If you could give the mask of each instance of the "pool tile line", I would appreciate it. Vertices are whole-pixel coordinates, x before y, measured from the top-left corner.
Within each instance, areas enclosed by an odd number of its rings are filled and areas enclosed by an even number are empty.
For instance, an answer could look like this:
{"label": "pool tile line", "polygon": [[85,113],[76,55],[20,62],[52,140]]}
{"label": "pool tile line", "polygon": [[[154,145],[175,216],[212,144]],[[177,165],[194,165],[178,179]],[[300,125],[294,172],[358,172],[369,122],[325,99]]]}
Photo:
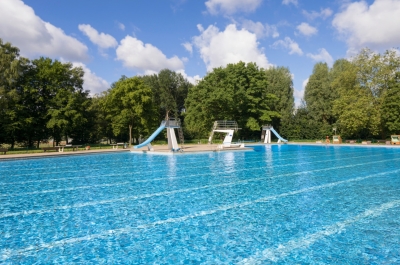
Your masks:
{"label": "pool tile line", "polygon": [[258,252],[253,255],[253,256],[246,258],[236,264],[243,265],[250,265],[263,264],[264,261],[268,260],[274,262],[276,262],[288,255],[293,251],[297,249],[305,249],[322,239],[333,235],[341,233],[346,227],[351,225],[363,219],[377,217],[381,215],[387,211],[394,208],[400,207],[400,200],[395,200],[390,202],[382,204],[377,207],[365,210],[364,212],[353,217],[326,227],[315,233],[307,235],[301,238],[294,239],[289,241],[285,244],[281,244],[274,248],[268,248]]}
{"label": "pool tile line", "polygon": [[[62,167],[61,168],[59,164],[57,166],[49,168],[50,167],[35,168],[36,170],[39,169],[44,169],[48,170],[55,169],[60,170],[70,168],[76,168],[76,166],[72,166]],[[121,169],[140,169],[147,168],[149,162],[146,161],[146,165],[138,167],[134,166],[124,167],[118,167]],[[284,161],[298,159],[298,157],[293,158],[289,155],[285,155],[285,157],[280,156],[279,159],[280,161]],[[203,161],[203,159],[197,159],[193,162],[187,163],[180,163],[181,166],[185,166],[194,164],[198,164],[199,161]],[[245,160],[251,163],[254,161],[256,162],[260,161],[258,157],[257,158]],[[365,153],[363,152],[349,152],[344,159],[348,158],[348,154],[354,154]],[[28,173],[24,174],[12,175],[13,177],[18,176],[23,176],[30,175],[30,173]],[[307,158],[320,157],[322,157],[319,155],[315,155],[311,156],[307,156]],[[119,163],[110,163],[112,164],[107,164],[110,168]],[[17,171],[16,170],[15,166],[8,170],[13,172]],[[83,170],[75,170],[73,171],[63,171],[66,172],[78,172]],[[329,153],[328,157],[333,156],[335,156],[335,153]],[[18,171],[23,170],[32,170],[28,168],[24,168],[22,169],[18,169]],[[52,174],[52,172],[44,172],[40,174]],[[326,154],[326,152],[317,152],[322,154]],[[101,163],[99,163],[95,165],[101,165]],[[93,165],[91,165],[91,168],[93,168]],[[93,169],[96,170],[101,170],[99,169]],[[0,173],[1,171],[1,166],[0,168]]]}
{"label": "pool tile line", "polygon": [[[25,193],[11,194],[0,194],[0,197],[19,197],[33,194],[37,194],[66,191],[72,191],[80,189],[89,189],[95,187],[102,187],[121,186],[127,184],[140,183],[144,183],[156,181],[161,181],[175,179],[183,179],[196,177],[203,176],[208,176],[213,173],[209,173],[192,175],[183,177],[167,177],[153,179],[149,179],[132,181],[113,183],[107,184],[102,184],[87,186],[83,186],[70,188],[58,189],[39,191]],[[319,169],[315,170],[283,174],[274,177],[281,177],[291,175],[296,175],[304,173],[318,172]],[[293,164],[287,165],[281,165],[269,167],[264,167],[261,169],[269,169],[282,166],[289,166]],[[105,176],[122,175],[120,174],[109,174],[111,175],[94,176],[89,178],[107,177]],[[264,179],[265,177],[249,179],[242,181],[254,181]],[[85,178],[68,178],[71,179],[87,179]],[[318,163],[321,161],[314,161],[314,163]],[[131,174],[130,172],[125,175]],[[334,169],[339,169],[335,167]],[[21,184],[26,184],[25,182]],[[241,183],[236,183],[239,184]],[[1,214],[0,217],[1,219]]]}
{"label": "pool tile line", "polygon": [[24,193],[10,194],[0,194],[0,197],[17,197],[29,195],[38,194],[52,193],[56,192],[71,191],[83,189],[97,188],[108,187],[116,186],[120,186],[131,183],[132,182],[128,182],[124,181],[126,182],[121,182],[105,184],[98,184],[87,186],[82,186],[67,188],[59,189],[47,190],[31,192]]}
{"label": "pool tile line", "polygon": [[[328,170],[330,169],[321,169],[317,170],[307,171],[292,173],[282,174],[274,176],[262,177],[255,178],[238,181],[198,187],[177,190],[162,192],[146,194],[132,196],[114,199],[109,200],[95,201],[54,207],[50,209],[24,211],[11,213],[5,213],[0,215],[0,219],[4,218],[25,215],[23,216],[34,214],[43,214],[56,211],[57,210],[63,210],[93,206],[104,204],[109,204],[117,202],[127,201],[131,201],[154,197],[170,195],[180,193],[189,192],[198,190],[231,186],[245,184],[249,182],[258,181],[268,179],[273,179],[287,176],[302,175],[300,174],[311,173]],[[378,175],[380,174],[393,173],[400,170],[396,170],[376,174]],[[343,166],[340,168],[346,168],[351,166]],[[333,168],[338,170],[338,167]],[[358,165],[351,165],[354,166],[360,166]]]}
{"label": "pool tile line", "polygon": [[[180,223],[190,219],[201,217],[213,214],[218,212],[232,210],[230,209],[240,208],[259,203],[262,203],[275,200],[281,198],[296,195],[303,193],[335,187],[339,185],[363,180],[392,173],[399,172],[400,170],[396,170],[388,172],[384,172],[367,176],[321,185],[284,193],[277,195],[267,196],[256,200],[243,202],[244,203],[235,203],[219,207],[214,209],[202,211],[179,217],[156,221],[151,223],[141,225],[134,227],[129,227],[107,230],[101,233],[88,235],[83,237],[63,239],[49,243],[44,243],[36,245],[32,245],[21,249],[7,249],[7,248],[0,250],[0,255],[5,260],[12,256],[21,255],[25,255],[32,251],[38,251],[44,249],[48,249],[56,247],[60,247],[69,244],[73,244],[85,241],[90,241],[92,240],[106,238],[110,236],[117,236],[123,234],[129,234],[135,232],[140,232],[140,230],[171,223]],[[367,212],[369,217],[375,210],[368,210],[364,213],[356,216],[364,216]],[[400,204],[400,200],[392,202],[396,205]],[[389,208],[385,203],[383,209]]]}
{"label": "pool tile line", "polygon": [[[57,210],[64,210],[98,205],[103,204],[108,204],[117,202],[138,200],[146,198],[156,197],[175,194],[204,189],[224,187],[225,186],[233,186],[243,184],[250,182],[269,179],[273,179],[288,176],[292,176],[304,174],[331,170],[336,169],[346,168],[358,166],[365,165],[365,163],[361,164],[355,164],[338,167],[320,169],[316,170],[296,172],[292,173],[282,174],[274,176],[261,177],[232,182],[213,185],[208,185],[199,187],[176,190],[171,191],[146,194],[132,196],[108,200],[96,201],[54,207],[50,209],[38,210],[31,210],[12,213],[8,213],[0,214],[0,219],[4,218],[24,215],[39,214],[43,214],[56,211]],[[400,169],[392,171],[380,173],[371,176],[379,175],[386,173],[393,173],[399,171]],[[381,160],[383,161],[376,161],[368,163],[369,164],[373,163],[386,162],[391,160]],[[400,158],[396,159],[391,159],[394,160],[400,160]]]}
{"label": "pool tile line", "polygon": [[[130,175],[135,174],[135,172],[123,173],[125,174],[117,173],[103,175],[89,176],[78,177],[60,178],[47,179],[35,180],[19,182],[12,182],[0,183],[0,186],[9,185],[22,185],[30,183],[53,181],[73,180],[77,179],[77,180],[89,178],[93,178],[106,177],[118,175],[118,176],[125,175]],[[298,164],[283,164],[275,165],[271,166],[266,166],[264,165],[259,168],[266,169],[270,169],[280,167],[292,166]],[[135,183],[147,182],[158,181],[162,180],[171,179],[171,177],[165,177],[167,178],[146,179],[140,180],[136,180]],[[347,157],[341,159],[351,159],[368,157],[369,158],[375,156],[381,156],[379,155],[363,155],[365,156]],[[302,164],[308,164],[319,163],[323,162],[332,163],[330,161],[322,160],[318,160],[320,161],[305,162]],[[152,171],[152,173],[165,172],[165,169],[157,171]],[[261,163],[258,161],[254,163],[246,163],[246,166],[257,163]],[[202,166],[200,167],[191,167],[194,168],[209,168],[206,166]],[[198,174],[194,176],[200,176],[206,174]],[[67,171],[63,173],[71,173]],[[70,171],[73,172],[80,172],[78,171]],[[178,179],[175,176],[174,179]],[[186,176],[181,178],[187,178]],[[233,170],[236,171],[238,170]],[[20,175],[15,175],[18,176]]]}

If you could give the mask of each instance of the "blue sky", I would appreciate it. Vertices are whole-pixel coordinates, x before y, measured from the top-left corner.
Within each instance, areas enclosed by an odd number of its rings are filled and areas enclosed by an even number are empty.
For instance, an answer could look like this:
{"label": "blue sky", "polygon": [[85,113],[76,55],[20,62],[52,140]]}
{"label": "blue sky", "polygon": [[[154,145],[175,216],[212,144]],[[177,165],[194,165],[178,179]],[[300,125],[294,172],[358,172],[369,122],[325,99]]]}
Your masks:
{"label": "blue sky", "polygon": [[43,56],[64,61],[69,61],[85,70],[85,88],[94,94],[108,89],[111,83],[116,81],[123,75],[130,76],[156,73],[162,69],[167,68],[181,73],[192,82],[202,77],[213,68],[240,61],[255,62],[261,67],[281,66],[288,67],[293,75],[296,103],[299,104],[306,83],[316,62],[326,62],[331,66],[336,59],[350,57],[366,46],[378,52],[400,47],[400,0],[379,0],[359,1],[341,0],[333,1],[287,0],[122,0],[115,1],[103,0],[0,0],[0,38],[20,48],[21,55],[32,59]]}

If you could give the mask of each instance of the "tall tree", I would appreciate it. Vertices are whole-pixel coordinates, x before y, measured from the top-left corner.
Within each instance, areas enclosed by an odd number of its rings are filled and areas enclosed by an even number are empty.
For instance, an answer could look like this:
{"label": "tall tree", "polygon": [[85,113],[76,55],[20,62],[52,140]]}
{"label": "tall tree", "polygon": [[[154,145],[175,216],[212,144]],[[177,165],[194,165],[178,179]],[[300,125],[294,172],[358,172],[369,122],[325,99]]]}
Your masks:
{"label": "tall tree", "polygon": [[185,119],[185,123],[190,131],[200,137],[204,136],[209,132],[212,125],[215,120],[236,120],[242,129],[241,135],[245,137],[251,135],[256,131],[259,133],[261,127],[264,123],[271,122],[272,118],[280,115],[269,108],[276,101],[276,96],[268,93],[266,89],[268,84],[263,69],[259,69],[256,64],[240,62],[236,64],[229,64],[224,68],[216,68],[205,76],[197,85],[189,90],[188,97],[186,101],[187,111]]}
{"label": "tall tree", "polygon": [[178,118],[185,109],[185,100],[187,96],[189,88],[193,85],[183,77],[182,74],[172,71],[168,69],[163,69],[157,74],[152,75],[148,76],[144,76],[143,79],[147,85],[151,87],[153,94],[153,99],[154,103],[158,106],[159,117],[159,121],[168,117],[172,117]]}
{"label": "tall tree", "polygon": [[268,83],[267,88],[267,93],[273,94],[279,99],[271,106],[271,110],[275,110],[280,114],[280,118],[274,118],[272,124],[276,128],[280,131],[281,135],[287,136],[287,131],[290,124],[294,109],[294,90],[293,85],[292,76],[288,68],[284,67],[273,67],[265,70],[266,78]]}
{"label": "tall tree", "polygon": [[132,142],[132,135],[139,136],[140,134],[147,135],[153,127],[156,115],[156,110],[152,100],[152,92],[150,87],[146,85],[142,79],[138,77],[127,78],[124,75],[120,80],[113,84],[112,87],[107,96],[107,102],[108,116],[112,122],[112,126],[114,135],[118,135],[122,133],[122,131],[128,129],[129,135],[129,146]]}
{"label": "tall tree", "polygon": [[395,77],[389,82],[389,85],[387,90],[383,97],[382,110],[382,118],[386,131],[391,134],[400,134],[400,72],[397,72]]}
{"label": "tall tree", "polygon": [[309,78],[309,80],[305,88],[304,98],[308,110],[313,119],[326,124],[329,124],[332,119],[332,112],[331,108],[334,94],[330,86],[329,77],[329,69],[327,63],[317,63],[314,67],[312,75]]}
{"label": "tall tree", "polygon": [[2,39],[0,39],[0,143],[10,143],[13,149],[16,138],[17,131],[19,131],[22,125],[19,119],[19,113],[22,106],[19,103],[20,98],[17,89],[17,81],[21,76],[25,66],[28,62],[28,60],[19,56],[19,49],[13,46],[9,43],[3,43]]}
{"label": "tall tree", "polygon": [[88,95],[82,88],[84,71],[80,68],[75,68],[69,63],[64,63],[48,58],[41,58],[32,61],[30,66],[24,75],[21,82],[21,98],[24,108],[21,117],[24,128],[24,137],[30,147],[35,141],[39,147],[40,141],[51,136],[58,142],[64,135],[68,140],[68,134],[73,130],[80,127],[84,127],[83,124],[79,124],[79,118],[72,116],[82,116],[85,110],[78,104],[72,106],[75,96],[82,94]]}

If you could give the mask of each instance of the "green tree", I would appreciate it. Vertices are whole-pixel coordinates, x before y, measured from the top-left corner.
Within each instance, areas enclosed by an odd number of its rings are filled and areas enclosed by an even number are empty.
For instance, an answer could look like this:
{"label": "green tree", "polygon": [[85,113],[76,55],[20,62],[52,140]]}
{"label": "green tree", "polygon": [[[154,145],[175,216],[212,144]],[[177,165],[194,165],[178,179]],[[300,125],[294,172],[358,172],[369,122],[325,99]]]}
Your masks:
{"label": "green tree", "polygon": [[158,116],[159,121],[167,118],[173,116],[176,118],[180,117],[181,113],[185,110],[185,100],[187,96],[189,88],[193,86],[190,82],[185,79],[180,73],[177,73],[168,69],[163,69],[157,74],[142,77],[144,81],[152,90],[153,94],[153,101],[158,108],[159,118]]}
{"label": "green tree", "polygon": [[276,96],[278,100],[271,106],[271,110],[274,110],[280,114],[280,116],[273,119],[272,125],[279,131],[280,131],[281,135],[287,137],[288,135],[288,129],[289,129],[294,110],[294,90],[293,85],[292,76],[288,68],[284,67],[273,67],[265,70],[266,78],[268,83],[267,88],[267,92]]}
{"label": "green tree", "polygon": [[22,107],[20,104],[20,96],[17,89],[17,80],[20,78],[25,67],[28,62],[28,60],[19,56],[19,49],[13,46],[9,43],[3,43],[2,39],[0,39],[0,143],[9,143],[13,149],[16,139],[16,135],[22,125],[19,117],[19,113]]}
{"label": "green tree", "polygon": [[317,63],[314,67],[312,75],[309,78],[309,80],[305,88],[304,99],[309,113],[313,119],[324,124],[333,124],[332,103],[335,97],[335,91],[333,91],[330,85],[329,74],[329,69],[327,63]]}
{"label": "green tree", "polygon": [[253,135],[256,130],[259,135],[260,128],[264,123],[271,122],[272,118],[280,115],[269,108],[276,100],[276,96],[267,92],[267,82],[263,68],[260,70],[256,64],[240,62],[236,64],[229,64],[224,68],[216,68],[205,76],[197,85],[189,90],[188,96],[186,102],[187,112],[185,118],[185,123],[187,128],[198,137],[202,137],[208,134],[212,125],[215,120],[236,120],[242,129],[241,136],[246,137]]}
{"label": "green tree", "polygon": [[150,87],[145,84],[142,78],[136,77],[128,78],[123,76],[120,80],[113,84],[106,99],[107,101],[108,118],[112,121],[112,126],[114,135],[120,135],[124,130],[128,129],[129,135],[129,146],[132,142],[132,135],[139,137],[140,134],[147,135],[153,127],[156,116],[156,110],[152,100],[152,92]]}
{"label": "green tree", "polygon": [[25,140],[30,147],[36,142],[38,147],[41,140],[46,139],[52,136],[55,141],[60,141],[62,136],[65,136],[67,140],[70,133],[75,130],[85,127],[84,120],[80,119],[83,115],[84,109],[84,105],[82,101],[74,103],[78,97],[83,97],[87,98],[87,93],[82,90],[84,71],[80,68],[73,68],[72,64],[68,63],[64,63],[48,58],[41,58],[32,61],[20,82],[20,86],[21,102],[24,107],[21,113],[21,118],[23,125],[22,140]]}
{"label": "green tree", "polygon": [[387,91],[383,97],[382,113],[382,117],[386,130],[391,134],[400,134],[400,72],[397,72],[395,77],[389,83]]}

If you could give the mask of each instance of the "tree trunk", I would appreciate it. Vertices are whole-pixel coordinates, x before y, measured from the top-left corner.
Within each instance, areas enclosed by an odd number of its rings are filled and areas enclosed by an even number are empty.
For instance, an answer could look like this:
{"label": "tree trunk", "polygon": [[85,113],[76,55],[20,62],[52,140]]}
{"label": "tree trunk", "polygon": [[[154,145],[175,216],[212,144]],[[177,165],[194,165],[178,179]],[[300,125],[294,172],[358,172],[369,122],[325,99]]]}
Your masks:
{"label": "tree trunk", "polygon": [[129,125],[129,148],[131,148],[132,140],[132,125]]}

